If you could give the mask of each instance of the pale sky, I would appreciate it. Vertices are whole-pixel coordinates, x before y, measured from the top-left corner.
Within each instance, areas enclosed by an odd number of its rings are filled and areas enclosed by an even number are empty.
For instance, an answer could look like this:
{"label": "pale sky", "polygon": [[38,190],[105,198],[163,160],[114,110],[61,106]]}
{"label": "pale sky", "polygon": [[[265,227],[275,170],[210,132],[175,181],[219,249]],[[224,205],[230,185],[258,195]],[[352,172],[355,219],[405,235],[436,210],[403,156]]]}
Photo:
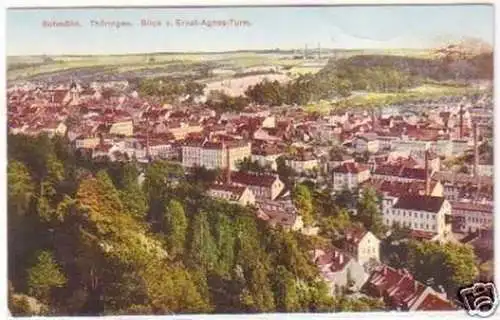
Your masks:
{"label": "pale sky", "polygon": [[[62,54],[108,54],[189,51],[218,51],[262,49],[315,47],[320,43],[323,48],[361,49],[400,48],[424,48],[436,46],[437,38],[454,40],[465,37],[475,37],[493,45],[494,29],[494,8],[490,5],[435,5],[429,6],[400,5],[393,6],[286,7],[194,8],[176,8],[82,9],[10,9],[7,13],[7,55]],[[165,21],[175,22],[176,19],[187,20],[246,20],[252,25],[237,27],[176,27],[165,27]],[[116,29],[91,26],[91,20],[128,21],[134,26]],[[44,21],[74,20],[79,22],[82,27],[69,27],[49,28],[41,26]],[[153,19],[162,21],[163,27],[140,27],[140,19]]]}

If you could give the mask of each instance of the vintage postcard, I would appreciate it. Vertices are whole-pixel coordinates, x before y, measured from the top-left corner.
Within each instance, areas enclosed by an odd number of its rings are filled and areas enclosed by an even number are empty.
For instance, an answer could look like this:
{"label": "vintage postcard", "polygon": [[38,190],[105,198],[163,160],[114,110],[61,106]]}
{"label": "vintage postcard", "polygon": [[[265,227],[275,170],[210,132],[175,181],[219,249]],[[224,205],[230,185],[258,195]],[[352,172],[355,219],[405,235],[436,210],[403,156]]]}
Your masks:
{"label": "vintage postcard", "polygon": [[494,6],[487,3],[455,5],[376,5],[63,8],[8,8],[6,15],[7,101],[8,307],[13,316],[68,316],[379,312],[409,314],[425,311],[445,311],[486,317],[495,313],[499,295],[494,283],[493,242],[493,96]]}

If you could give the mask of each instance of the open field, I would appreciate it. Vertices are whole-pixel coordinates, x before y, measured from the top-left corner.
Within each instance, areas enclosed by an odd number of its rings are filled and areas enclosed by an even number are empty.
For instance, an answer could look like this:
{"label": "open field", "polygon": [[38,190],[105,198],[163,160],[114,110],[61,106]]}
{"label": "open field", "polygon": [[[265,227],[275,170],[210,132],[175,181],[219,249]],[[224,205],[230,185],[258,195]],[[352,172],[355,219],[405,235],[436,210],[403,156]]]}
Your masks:
{"label": "open field", "polygon": [[215,90],[221,90],[226,94],[232,96],[236,96],[243,95],[245,91],[248,87],[256,84],[266,79],[270,81],[274,81],[285,82],[291,80],[288,76],[281,74],[266,74],[262,75],[255,75],[238,78],[226,79],[207,83],[207,86],[205,90],[205,95],[207,95],[210,91]]}
{"label": "open field", "polygon": [[355,92],[349,97],[345,99],[341,99],[334,101],[321,101],[317,103],[312,103],[306,106],[306,110],[310,112],[317,112],[323,114],[329,113],[332,109],[351,107],[374,107],[392,104],[402,103],[415,100],[424,99],[435,98],[443,96],[461,96],[477,92],[480,89],[473,87],[457,87],[433,84],[425,84],[409,90],[405,92],[397,93],[363,92]]}
{"label": "open field", "polygon": [[[239,70],[259,66],[291,66],[290,75],[295,76],[306,73],[316,73],[329,58],[344,58],[355,55],[364,54],[387,54],[386,50],[339,50],[335,51],[326,49],[322,54],[322,60],[318,65],[310,66],[312,60],[302,60],[294,58],[295,54],[291,51],[285,52],[265,52],[253,51],[210,53],[152,53],[121,55],[72,55],[50,56],[7,56],[7,80],[24,79],[36,76],[89,67],[96,68],[101,67],[115,73],[130,72],[165,67],[169,65],[182,63],[187,65],[205,63]],[[425,52],[413,50],[396,50],[394,54],[414,56],[414,55],[425,56]]]}

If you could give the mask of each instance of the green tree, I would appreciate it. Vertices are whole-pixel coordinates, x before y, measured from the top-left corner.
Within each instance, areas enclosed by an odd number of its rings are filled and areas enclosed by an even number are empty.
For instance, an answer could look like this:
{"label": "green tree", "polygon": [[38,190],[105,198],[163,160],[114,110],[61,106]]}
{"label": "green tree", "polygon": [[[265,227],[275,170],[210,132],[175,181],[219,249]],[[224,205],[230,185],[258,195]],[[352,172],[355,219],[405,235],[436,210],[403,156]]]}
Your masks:
{"label": "green tree", "polygon": [[164,223],[167,245],[167,250],[171,256],[182,256],[185,247],[188,223],[184,210],[181,203],[175,200],[171,200],[166,208],[165,207]]}
{"label": "green tree", "polygon": [[30,173],[24,164],[18,161],[12,160],[8,162],[8,170],[7,174],[8,182],[7,184],[8,188],[8,203],[9,211],[19,215],[24,215],[28,208],[34,192],[34,184]]}
{"label": "green tree", "polygon": [[443,245],[436,242],[419,242],[413,241],[409,243],[409,261],[412,271],[416,278],[425,283],[430,279],[433,279],[436,285],[443,285],[446,290],[451,293],[456,291],[457,289],[473,282],[479,273],[473,248],[469,245],[447,243]]}
{"label": "green tree", "polygon": [[376,235],[380,237],[383,233],[385,228],[384,227],[378,197],[374,188],[364,188],[361,195],[357,205],[357,212],[356,219],[362,222],[365,228],[372,232]]}
{"label": "green tree", "polygon": [[217,245],[219,254],[217,271],[222,274],[225,275],[229,274],[232,269],[234,265],[235,260],[235,256],[234,254],[236,242],[233,225],[231,219],[225,214],[219,212],[215,220],[216,220],[215,231],[214,230],[215,241]]}
{"label": "green tree", "polygon": [[206,271],[212,270],[217,265],[218,250],[213,236],[211,232],[207,212],[202,211],[196,214],[192,220],[189,235],[189,252],[187,257],[187,264],[194,269],[200,269]]}
{"label": "green tree", "polygon": [[275,271],[274,282],[274,289],[276,300],[276,307],[278,311],[283,312],[294,312],[299,311],[300,307],[300,303],[294,276],[283,265],[279,265]]}
{"label": "green tree", "polygon": [[302,217],[305,226],[311,226],[314,221],[313,211],[312,198],[311,194],[309,190],[306,186],[300,184],[295,187],[293,194],[294,205],[295,205],[299,213]]}
{"label": "green tree", "polygon": [[127,163],[123,168],[123,174],[122,178],[120,182],[120,188],[119,192],[121,201],[124,207],[124,210],[141,221],[143,221],[148,209],[147,199],[143,189],[141,187],[138,182],[139,173],[137,169],[134,164]]}
{"label": "green tree", "polygon": [[51,297],[51,291],[55,288],[63,287],[66,283],[66,278],[55,261],[52,253],[48,251],[42,251],[37,256],[37,261],[35,265],[28,270],[28,278],[29,294],[34,296],[44,303],[50,303]]}
{"label": "green tree", "polygon": [[320,234],[330,239],[336,239],[342,236],[342,231],[352,225],[352,223],[349,214],[345,209],[341,209],[336,215],[332,216],[325,217],[321,219],[319,224],[320,228]]}

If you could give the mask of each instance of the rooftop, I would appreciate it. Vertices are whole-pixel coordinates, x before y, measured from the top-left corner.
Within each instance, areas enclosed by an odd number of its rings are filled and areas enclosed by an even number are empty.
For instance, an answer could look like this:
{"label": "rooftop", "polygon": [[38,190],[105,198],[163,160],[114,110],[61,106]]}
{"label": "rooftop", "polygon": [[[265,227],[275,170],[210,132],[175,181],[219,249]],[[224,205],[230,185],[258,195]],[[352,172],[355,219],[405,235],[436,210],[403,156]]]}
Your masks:
{"label": "rooftop", "polygon": [[421,211],[432,212],[437,213],[442,207],[445,200],[445,197],[440,197],[416,195],[404,195],[399,198],[393,208],[400,209],[404,209],[408,210]]}

